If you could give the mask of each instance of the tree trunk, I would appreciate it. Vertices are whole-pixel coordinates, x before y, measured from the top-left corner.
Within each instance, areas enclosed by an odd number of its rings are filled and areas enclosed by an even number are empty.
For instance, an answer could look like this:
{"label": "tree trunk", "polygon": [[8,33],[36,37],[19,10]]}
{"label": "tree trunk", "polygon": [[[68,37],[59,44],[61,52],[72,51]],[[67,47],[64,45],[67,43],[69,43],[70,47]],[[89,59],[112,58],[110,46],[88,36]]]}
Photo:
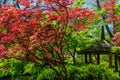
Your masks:
{"label": "tree trunk", "polygon": [[104,26],[102,26],[101,31],[101,39],[102,41],[106,39],[105,38]]}
{"label": "tree trunk", "polygon": [[100,62],[100,54],[97,54],[97,63],[99,66]]}
{"label": "tree trunk", "polygon": [[72,56],[73,60],[73,64],[77,64],[76,63],[75,55]]}
{"label": "tree trunk", "polygon": [[76,47],[74,47],[74,51],[72,55],[71,53],[72,56],[73,62],[73,64],[76,64],[76,56],[75,58],[76,54]]}
{"label": "tree trunk", "polygon": [[51,66],[50,67],[54,72],[55,70],[55,74],[56,73],[59,80],[63,80],[63,78],[62,73],[57,71],[56,69]]}
{"label": "tree trunk", "polygon": [[108,26],[109,25],[106,25],[106,29],[111,39],[113,36],[113,35]]}

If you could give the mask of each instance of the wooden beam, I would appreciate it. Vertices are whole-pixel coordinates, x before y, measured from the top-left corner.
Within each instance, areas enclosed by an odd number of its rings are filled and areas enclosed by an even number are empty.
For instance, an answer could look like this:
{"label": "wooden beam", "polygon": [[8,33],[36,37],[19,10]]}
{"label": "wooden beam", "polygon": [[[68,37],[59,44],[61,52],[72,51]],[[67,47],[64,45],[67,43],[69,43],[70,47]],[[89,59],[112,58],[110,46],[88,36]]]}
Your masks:
{"label": "wooden beam", "polygon": [[83,51],[78,53],[82,54],[86,54],[84,53],[89,54],[94,54],[92,53],[97,54],[109,54],[111,52],[109,51]]}

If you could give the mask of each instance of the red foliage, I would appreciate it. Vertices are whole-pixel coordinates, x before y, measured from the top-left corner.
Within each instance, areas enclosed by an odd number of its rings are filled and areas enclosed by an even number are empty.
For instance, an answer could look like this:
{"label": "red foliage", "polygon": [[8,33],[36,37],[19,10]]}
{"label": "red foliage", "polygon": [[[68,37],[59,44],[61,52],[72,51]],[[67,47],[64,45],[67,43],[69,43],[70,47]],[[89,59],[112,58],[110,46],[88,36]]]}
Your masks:
{"label": "red foliage", "polygon": [[[15,56],[11,55],[10,54],[14,54],[19,55],[17,54],[19,51],[20,55],[22,52],[24,55],[24,57],[29,57],[26,55],[31,55],[35,58],[40,58],[40,56],[37,56],[35,50],[40,49],[42,54],[45,58],[49,58],[53,57],[54,60],[55,58],[51,52],[50,54],[51,49],[56,52],[57,55],[60,55],[57,53],[60,53],[62,49],[61,44],[64,44],[64,33],[66,32],[66,28],[69,27],[70,22],[75,24],[73,28],[78,31],[86,27],[89,23],[83,22],[75,22],[76,19],[87,21],[93,19],[95,14],[91,10],[82,8],[70,8],[67,6],[73,4],[74,0],[38,0],[39,3],[43,1],[45,2],[47,6],[40,8],[38,7],[34,8],[30,7],[33,1],[31,0],[17,0],[17,2],[22,3],[20,4],[27,7],[23,9],[18,9],[13,6],[7,5],[2,8],[0,8],[0,44],[2,45],[0,48],[2,49],[0,49],[2,53],[0,53],[1,55],[9,53],[10,58]],[[56,24],[52,24],[52,21],[56,21]],[[51,6],[52,3],[56,4],[55,6]],[[4,56],[7,58],[8,56]],[[57,58],[55,59],[59,61]],[[41,24],[44,23],[46,24]],[[17,46],[15,45],[18,44]]]}
{"label": "red foliage", "polygon": [[105,3],[103,6],[104,6],[106,10],[111,10],[115,5],[115,0],[110,0],[110,1]]}
{"label": "red foliage", "polygon": [[5,57],[3,56],[9,53],[6,51],[6,47],[4,45],[0,45],[0,57]]}
{"label": "red foliage", "polygon": [[116,14],[119,13],[115,10],[117,10],[115,2],[115,0],[110,0],[112,1],[106,2],[104,5],[105,10],[106,8],[106,13],[108,16],[105,21],[110,22],[112,22],[114,27],[114,34],[115,32],[113,39],[113,44],[115,45],[119,45],[120,41],[120,35],[119,30],[119,26],[120,22],[119,24],[120,16],[120,15]]}
{"label": "red foliage", "polygon": [[119,44],[120,44],[120,32],[118,32],[114,35],[113,40],[114,42],[113,43],[115,46]]}

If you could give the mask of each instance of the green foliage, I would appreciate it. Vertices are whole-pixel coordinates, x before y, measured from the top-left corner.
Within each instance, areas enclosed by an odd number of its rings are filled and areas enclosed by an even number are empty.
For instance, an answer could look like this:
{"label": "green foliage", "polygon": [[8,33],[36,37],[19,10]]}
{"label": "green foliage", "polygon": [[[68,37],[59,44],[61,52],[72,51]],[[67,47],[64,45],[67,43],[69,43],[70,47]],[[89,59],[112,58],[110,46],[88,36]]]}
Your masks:
{"label": "green foliage", "polygon": [[11,61],[10,68],[10,72],[12,76],[11,76],[14,80],[17,76],[21,75],[22,75],[22,74],[24,70],[24,68],[23,68],[25,65],[25,63],[21,61],[19,61],[12,59]]}
{"label": "green foliage", "polygon": [[104,15],[105,13],[105,8],[102,8],[102,9],[98,11],[99,16],[100,15]]}
{"label": "green foliage", "polygon": [[34,68],[34,64],[33,63],[29,63],[25,66],[24,67],[24,74],[30,73],[28,74],[34,74],[36,70]]}
{"label": "green foliage", "polygon": [[114,10],[116,15],[120,15],[120,4],[117,4],[114,6]]}
{"label": "green foliage", "polygon": [[43,68],[45,69],[42,69],[41,73],[38,75],[37,80],[56,80],[57,78],[57,77],[54,71],[48,68]]}
{"label": "green foliage", "polygon": [[120,47],[118,46],[113,46],[111,49],[112,54],[113,53],[117,53],[120,52]]}
{"label": "green foliage", "polygon": [[[67,65],[68,75],[69,79],[72,80],[99,80],[97,79],[102,80],[119,80],[120,79],[118,73],[116,73],[111,69],[107,67],[109,66],[101,65],[95,65],[91,64],[89,65],[76,66],[74,65]],[[41,73],[38,75],[37,80],[58,80],[54,72],[52,72],[54,71],[48,68],[43,68],[45,69],[42,69]]]}
{"label": "green foliage", "polygon": [[[10,62],[11,63],[9,68],[4,70],[1,70],[0,73],[0,77],[2,77],[10,75],[10,79],[8,80],[14,80],[21,75],[21,77],[24,73],[24,75],[26,74],[30,74],[29,79],[30,80],[58,80],[58,79],[55,72],[51,69],[49,68],[45,68],[44,66],[44,68],[38,65],[32,63],[28,63],[20,62],[14,59],[8,61]],[[80,65],[72,65],[70,64],[66,65],[68,73],[68,76],[70,80],[87,80],[89,79],[96,80],[100,79],[98,80],[118,80],[120,79],[118,73],[116,73],[111,69],[107,67],[109,66],[105,64],[107,63],[100,65],[95,65],[91,64],[87,65],[86,64],[82,65],[78,64]],[[9,62],[6,60],[1,64],[0,65],[1,66],[2,66],[8,63]]]}
{"label": "green foliage", "polygon": [[36,80],[36,78],[37,78],[39,73],[42,71],[42,67],[38,65],[31,63],[29,63],[25,65],[24,68],[24,73],[22,74],[26,75],[24,74],[29,74],[30,76],[30,78],[28,79],[32,80]]}
{"label": "green foliage", "polygon": [[8,80],[13,80],[20,75],[22,75],[24,70],[24,68],[23,68],[25,65],[25,63],[21,61],[14,59],[2,60],[1,58],[1,61],[4,61],[0,63],[1,70],[0,71],[0,77],[10,76],[10,79]]}
{"label": "green foliage", "polygon": [[24,74],[30,74],[29,80],[56,80],[57,78],[56,74],[55,73],[52,69],[43,67],[40,66],[32,63],[28,63],[25,67],[24,65]]}
{"label": "green foliage", "polygon": [[75,4],[74,2],[73,7],[77,7],[83,5],[85,2],[85,0],[75,0]]}
{"label": "green foliage", "polygon": [[72,53],[74,52],[74,48],[76,48],[77,51],[79,51],[87,48],[91,46],[91,44],[95,43],[99,40],[97,38],[100,30],[98,26],[94,26],[92,27],[88,27],[86,30],[77,32],[68,33],[64,36],[66,36],[65,39],[67,43],[68,41],[68,45],[65,45],[65,50],[66,50]]}
{"label": "green foliage", "polygon": [[118,73],[116,73],[111,69],[108,68],[108,66],[102,65],[97,65],[89,64],[91,65],[86,65],[79,67],[81,66],[73,66],[71,65],[67,66],[69,78],[71,79],[78,80],[99,80],[97,79],[102,80],[119,80],[120,79]]}
{"label": "green foliage", "polygon": [[[90,79],[95,80],[99,80],[97,79],[104,80],[118,80],[120,79],[118,73],[115,73],[112,69],[108,68],[109,67],[104,64],[105,65],[95,65],[91,64],[89,65],[81,65],[83,66],[78,65],[80,66],[76,65],[78,66],[72,65],[67,65],[68,75],[69,79],[72,80],[87,80],[89,79],[92,80]],[[58,78],[56,76],[55,72],[52,70],[48,68],[43,68],[40,72],[39,74],[36,74],[37,76],[38,77],[30,80],[37,80],[35,79],[40,80],[58,80]],[[35,75],[30,75],[33,76]]]}
{"label": "green foliage", "polygon": [[0,68],[1,66],[0,73],[0,78],[3,78],[4,80],[4,77],[9,76],[9,80],[14,80],[18,78],[19,76],[23,76],[27,74],[31,75],[30,76],[29,79],[32,80],[37,80],[35,79],[39,76],[37,75],[40,74],[41,70],[42,67],[38,65],[31,63],[20,61],[19,61],[15,59],[11,59],[7,60],[2,60],[0,61],[4,61],[0,63]]}

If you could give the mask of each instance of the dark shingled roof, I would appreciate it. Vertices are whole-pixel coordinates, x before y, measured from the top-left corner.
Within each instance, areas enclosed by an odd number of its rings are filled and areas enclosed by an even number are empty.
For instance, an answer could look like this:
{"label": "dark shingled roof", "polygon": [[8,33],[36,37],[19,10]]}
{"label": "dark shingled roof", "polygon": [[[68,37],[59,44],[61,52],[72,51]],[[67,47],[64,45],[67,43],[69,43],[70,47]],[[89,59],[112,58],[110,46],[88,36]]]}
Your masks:
{"label": "dark shingled roof", "polygon": [[88,48],[80,52],[85,53],[102,53],[107,54],[111,52],[110,50],[113,45],[112,43],[105,40],[103,41],[102,41],[99,43],[94,44],[92,45]]}

